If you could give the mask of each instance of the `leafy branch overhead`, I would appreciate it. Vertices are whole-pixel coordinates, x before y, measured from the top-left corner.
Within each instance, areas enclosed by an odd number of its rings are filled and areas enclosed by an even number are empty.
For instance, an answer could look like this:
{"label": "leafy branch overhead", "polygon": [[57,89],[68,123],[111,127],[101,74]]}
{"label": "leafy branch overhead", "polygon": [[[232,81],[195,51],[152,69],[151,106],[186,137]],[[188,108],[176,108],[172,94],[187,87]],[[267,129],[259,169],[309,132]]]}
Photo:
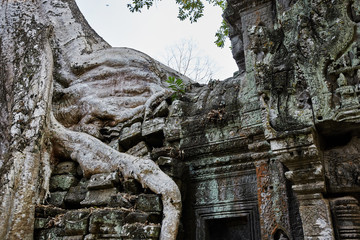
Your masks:
{"label": "leafy branch overhead", "polygon": [[182,79],[169,76],[167,81],[165,82],[169,83],[169,88],[174,91],[173,95],[172,96],[172,100],[174,100],[179,99],[184,93],[185,95],[185,86]]}
{"label": "leafy branch overhead", "polygon": [[[177,17],[181,20],[189,19],[191,23],[195,22],[203,16],[204,10],[204,0],[181,0],[176,0],[176,2],[179,6],[179,12]],[[152,6],[154,2],[162,0],[132,0],[132,3],[127,5],[131,12],[140,12],[145,6],[148,10]],[[219,29],[215,34],[216,38],[215,42],[217,46],[223,48],[225,39],[228,35],[228,27],[227,22],[223,21]],[[205,0],[205,1],[214,6],[219,6],[224,11],[227,5],[226,1],[214,0]]]}

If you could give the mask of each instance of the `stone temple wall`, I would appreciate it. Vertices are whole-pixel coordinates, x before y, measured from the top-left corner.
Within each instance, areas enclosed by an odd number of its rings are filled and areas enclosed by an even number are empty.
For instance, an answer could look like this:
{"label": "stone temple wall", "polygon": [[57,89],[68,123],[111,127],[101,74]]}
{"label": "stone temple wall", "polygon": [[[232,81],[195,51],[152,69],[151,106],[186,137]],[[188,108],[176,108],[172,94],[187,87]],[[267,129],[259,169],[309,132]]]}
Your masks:
{"label": "stone temple wall", "polygon": [[[223,15],[229,24],[233,55],[240,70],[225,81],[212,81],[207,85],[189,84],[184,95],[177,100],[172,100],[170,96],[152,104],[151,111],[146,116],[140,115],[118,126],[102,128],[101,132],[103,140],[119,151],[138,156],[147,156],[157,163],[163,171],[173,178],[181,190],[183,202],[182,224],[177,239],[193,240],[244,239],[249,240],[360,239],[360,160],[359,156],[360,104],[360,2],[351,0],[270,0],[242,1],[228,0],[228,7]],[[51,195],[47,204],[37,208],[36,233],[38,239],[158,239],[162,215],[161,202],[158,196],[143,188],[134,179],[124,179],[116,172],[97,175],[84,179],[76,164],[65,159],[60,159],[51,179]]]}
{"label": "stone temple wall", "polygon": [[[93,175],[87,178],[83,177],[81,169],[76,162],[66,159],[55,159],[58,163],[52,172],[50,180],[50,195],[45,204],[36,207],[35,239],[158,239],[160,234],[162,215],[162,204],[160,196],[155,194],[148,189],[144,189],[136,179],[126,179],[118,172],[113,172]],[[179,133],[172,125],[178,125],[175,118],[166,117],[173,114],[173,107],[169,107],[167,101],[171,102],[170,97],[166,101],[154,102],[152,106],[152,112],[145,118],[140,114],[126,122],[113,127],[106,127],[101,130],[102,137],[107,144],[121,152],[125,152],[134,156],[152,158],[162,169],[166,173],[174,179],[181,188],[182,183],[181,178],[183,169],[180,160],[178,146]]]}

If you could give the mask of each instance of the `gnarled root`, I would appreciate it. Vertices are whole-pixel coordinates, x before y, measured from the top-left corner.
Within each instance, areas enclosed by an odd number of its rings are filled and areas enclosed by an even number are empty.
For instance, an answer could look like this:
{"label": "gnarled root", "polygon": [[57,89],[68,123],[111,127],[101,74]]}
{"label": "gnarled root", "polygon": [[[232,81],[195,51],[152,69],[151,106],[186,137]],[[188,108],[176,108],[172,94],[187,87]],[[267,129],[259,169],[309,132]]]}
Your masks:
{"label": "gnarled root", "polygon": [[181,211],[181,194],[175,182],[160,169],[154,162],[149,159],[140,158],[116,151],[99,140],[85,133],[75,132],[65,128],[51,114],[51,124],[50,124],[52,139],[55,148],[64,155],[68,155],[74,160],[78,162],[86,176],[102,172],[109,172],[118,170],[122,173],[124,177],[132,177],[139,181],[142,185],[147,187],[157,194],[162,196],[164,218],[162,222],[160,240],[175,240],[177,235]]}

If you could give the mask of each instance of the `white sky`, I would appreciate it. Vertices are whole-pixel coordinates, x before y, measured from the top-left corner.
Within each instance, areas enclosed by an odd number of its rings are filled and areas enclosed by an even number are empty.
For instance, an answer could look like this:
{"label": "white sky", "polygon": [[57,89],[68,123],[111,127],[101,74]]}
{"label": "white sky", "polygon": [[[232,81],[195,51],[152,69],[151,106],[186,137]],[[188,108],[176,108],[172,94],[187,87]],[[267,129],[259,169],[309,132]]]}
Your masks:
{"label": "white sky", "polygon": [[222,80],[232,76],[233,72],[237,71],[237,67],[235,62],[232,57],[229,47],[229,40],[223,49],[219,48],[214,44],[215,38],[215,33],[219,27],[221,22],[221,8],[206,5],[204,16],[195,23],[191,24],[188,20],[182,22],[177,18],[178,8],[174,0],[164,0],[154,4],[149,10],[144,9],[141,13],[131,13],[126,6],[131,0],[76,0],[79,7],[91,26],[111,45],[115,47],[128,47],[136,49],[143,52],[160,61],[165,57],[167,48],[184,39],[192,39],[197,45],[202,54],[210,58],[215,64],[217,69],[213,78]]}

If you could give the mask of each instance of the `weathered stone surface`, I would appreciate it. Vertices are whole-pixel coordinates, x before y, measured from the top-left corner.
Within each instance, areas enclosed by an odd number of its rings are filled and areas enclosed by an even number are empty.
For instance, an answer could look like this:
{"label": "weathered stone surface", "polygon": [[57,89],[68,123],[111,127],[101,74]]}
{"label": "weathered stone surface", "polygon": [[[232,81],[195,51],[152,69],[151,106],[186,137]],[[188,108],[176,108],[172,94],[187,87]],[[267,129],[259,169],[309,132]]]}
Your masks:
{"label": "weathered stone surface", "polygon": [[40,218],[55,217],[56,215],[63,214],[67,211],[66,210],[61,208],[49,206],[47,205],[37,205],[35,209],[35,216]]}
{"label": "weathered stone surface", "polygon": [[182,174],[183,174],[184,168],[183,164],[178,160],[170,157],[166,157],[160,156],[156,162],[165,173],[172,177],[177,178],[181,178]]}
{"label": "weathered stone surface", "polygon": [[87,233],[88,225],[88,221],[90,214],[90,210],[78,210],[74,211],[68,211],[64,216],[64,226],[65,224],[64,231],[66,236],[69,236],[84,235]]}
{"label": "weathered stone surface", "polygon": [[80,235],[76,236],[65,236],[64,235],[63,240],[83,240],[83,235]]}
{"label": "weathered stone surface", "polygon": [[137,142],[140,141],[141,137],[142,127],[140,122],[136,122],[129,127],[124,127],[121,132],[121,134],[119,138],[119,144],[127,148],[128,147]]}
{"label": "weathered stone surface", "polygon": [[168,115],[169,111],[169,106],[166,101],[162,101],[159,105],[159,106],[156,107],[152,114],[155,118],[160,117],[166,117]]}
{"label": "weathered stone surface", "polygon": [[70,189],[70,187],[71,187],[77,184],[78,182],[77,178],[72,175],[68,174],[66,175],[56,175],[51,177],[50,182],[50,191],[66,191]]}
{"label": "weathered stone surface", "polygon": [[141,184],[136,180],[134,179],[123,180],[123,189],[125,193],[134,194],[134,195],[142,193],[143,191]]}
{"label": "weathered stone surface", "polygon": [[181,127],[181,119],[179,118],[174,117],[172,118],[168,118],[163,129],[165,138],[169,141],[173,141],[178,140],[180,139]]}
{"label": "weathered stone surface", "polygon": [[107,189],[93,190],[87,192],[86,195],[85,199],[79,203],[83,206],[104,206],[109,204],[111,200],[111,196],[116,195],[117,191],[117,189],[115,188],[111,188]]}
{"label": "weathered stone surface", "polygon": [[51,173],[54,175],[65,174],[69,174],[76,175],[77,171],[76,172],[77,164],[75,162],[69,161],[65,161],[67,162],[61,162],[58,164],[56,166],[53,172]]}
{"label": "weathered stone surface", "polygon": [[133,206],[127,198],[126,198],[124,194],[119,193],[115,195],[112,195],[109,203],[109,207],[113,207],[128,208],[132,208]]}
{"label": "weathered stone surface", "polygon": [[84,200],[86,196],[87,191],[87,182],[83,181],[80,181],[78,185],[70,188],[66,195],[64,200],[67,205],[71,205],[76,206],[80,204],[80,202]]}
{"label": "weathered stone surface", "polygon": [[160,231],[160,227],[157,225],[148,225],[136,223],[134,224],[127,224],[123,226],[122,236],[126,239],[144,239],[155,238],[159,237]]}
{"label": "weathered stone surface", "polygon": [[62,192],[54,192],[50,193],[50,197],[48,199],[48,203],[51,205],[53,205],[57,207],[64,207],[64,200],[67,193],[68,192],[64,191]]}
{"label": "weathered stone surface", "polygon": [[35,238],[41,240],[50,240],[48,239],[55,240],[63,240],[64,232],[64,230],[60,228],[53,228],[49,229],[45,229],[38,232],[40,233],[36,234]]}
{"label": "weathered stone surface", "polygon": [[130,212],[126,217],[124,221],[126,224],[141,223],[146,223],[149,215],[147,213],[141,212]]}
{"label": "weathered stone surface", "polygon": [[353,197],[347,196],[349,197],[345,197],[333,199],[330,202],[331,209],[335,228],[335,233],[336,239],[360,239],[360,209],[358,201]]}
{"label": "weathered stone surface", "polygon": [[141,157],[148,155],[149,151],[149,148],[144,141],[141,141],[141,142],[129,149],[126,153],[134,156]]}
{"label": "weathered stone surface", "polygon": [[111,172],[113,173],[108,173],[98,174],[92,175],[88,183],[87,187],[89,190],[104,189],[108,188],[112,188],[118,184],[119,182],[119,177],[117,172]]}
{"label": "weathered stone surface", "polygon": [[120,236],[122,235],[116,234],[89,234],[84,237],[84,240],[122,240],[124,239]]}
{"label": "weathered stone surface", "polygon": [[124,223],[128,224],[139,223],[145,223],[149,222],[152,223],[156,223],[156,224],[160,223],[162,218],[161,214],[148,212],[140,212],[134,211],[136,212],[130,212],[125,218]]}
{"label": "weathered stone surface", "polygon": [[324,158],[327,167],[325,173],[330,184],[329,189],[332,193],[347,192],[360,191],[360,161],[359,154],[360,150],[359,145],[360,141],[358,137],[348,137],[349,142],[343,146],[336,146],[331,149],[324,151]]}
{"label": "weathered stone surface", "polygon": [[35,221],[34,225],[34,229],[42,229],[46,228],[46,226],[49,220],[48,218],[36,218]]}
{"label": "weathered stone surface", "polygon": [[[112,61],[108,58],[115,51],[122,59],[130,50],[99,51],[106,45],[98,46],[94,40],[88,42],[77,28],[81,41],[64,41],[73,47],[70,55],[60,56],[64,50],[54,51],[54,58],[47,62],[57,65],[49,76],[40,79],[54,79],[53,111],[60,122],[70,128],[85,132],[108,142],[118,137],[125,150],[143,140],[150,148],[141,143],[127,152],[137,156],[145,156],[151,148],[179,147],[179,158],[155,153],[153,157],[165,172],[178,179],[182,177],[181,166],[183,160],[187,167],[184,185],[184,240],[214,238],[218,235],[205,236],[220,231],[220,237],[226,238],[230,232],[238,239],[315,239],[358,238],[358,201],[360,188],[358,135],[360,131],[360,86],[359,1],[341,0],[324,1],[259,0],[229,1],[224,15],[228,22],[233,54],[240,71],[225,81],[212,81],[207,85],[188,85],[186,94],[169,107],[169,117],[165,119],[167,114],[166,91],[158,99],[152,98],[162,86],[168,72],[160,66],[154,77],[146,70],[156,68],[157,63],[139,54],[129,59]],[[154,211],[161,215],[161,201],[143,193],[136,201],[136,208],[146,213],[128,215],[128,223],[124,238],[152,238],[141,232],[146,226],[134,222],[146,223],[145,215]],[[87,206],[112,204],[117,207],[131,206],[118,194],[114,196],[114,183],[104,181],[93,184],[82,203]],[[83,151],[88,146],[84,143],[81,148],[68,146],[64,151],[84,163]],[[86,164],[82,164],[86,177],[99,160],[95,153]],[[141,193],[134,181],[124,182],[125,193]],[[52,43],[60,48],[64,45],[58,38],[67,34],[57,32],[55,26]],[[70,1],[44,1],[43,4],[59,5],[63,10]],[[51,179],[51,190],[68,190]],[[127,75],[133,68],[132,61],[142,70],[131,76]],[[85,43],[80,55],[74,54],[78,46],[71,43]],[[71,67],[72,73],[62,74],[61,64]],[[93,238],[120,237],[94,233]],[[61,14],[53,11],[42,14],[50,18]],[[106,159],[108,152],[116,156],[117,152],[109,150],[99,155]],[[69,63],[63,60],[74,55],[76,59]],[[80,59],[92,53],[99,55],[92,55],[82,63]],[[347,196],[346,199],[329,199],[335,196]],[[148,87],[155,82],[159,85],[155,88]],[[63,207],[63,199],[55,200]],[[4,84],[6,89],[16,84]],[[1,109],[6,112],[7,107],[4,103]],[[128,178],[135,171],[124,174]],[[78,24],[67,24],[66,29]],[[120,126],[126,126],[119,135]],[[78,189],[70,187],[71,194]],[[54,152],[59,150],[54,142]],[[18,128],[20,133],[27,128]],[[121,64],[121,78],[118,73]]]}
{"label": "weathered stone surface", "polygon": [[136,209],[141,211],[148,212],[158,212],[162,211],[162,205],[161,200],[159,196],[154,194],[140,194],[137,199],[136,202]]}
{"label": "weathered stone surface", "polygon": [[99,210],[93,211],[91,217],[90,216],[89,228],[89,232],[93,234],[116,234],[120,235],[125,217],[126,217],[127,213],[122,210],[109,209],[105,209],[103,210]]}
{"label": "weathered stone surface", "polygon": [[165,125],[165,119],[163,118],[157,118],[149,120],[148,120],[143,123],[142,130],[142,136],[148,136],[148,135],[160,132],[162,132]]}

